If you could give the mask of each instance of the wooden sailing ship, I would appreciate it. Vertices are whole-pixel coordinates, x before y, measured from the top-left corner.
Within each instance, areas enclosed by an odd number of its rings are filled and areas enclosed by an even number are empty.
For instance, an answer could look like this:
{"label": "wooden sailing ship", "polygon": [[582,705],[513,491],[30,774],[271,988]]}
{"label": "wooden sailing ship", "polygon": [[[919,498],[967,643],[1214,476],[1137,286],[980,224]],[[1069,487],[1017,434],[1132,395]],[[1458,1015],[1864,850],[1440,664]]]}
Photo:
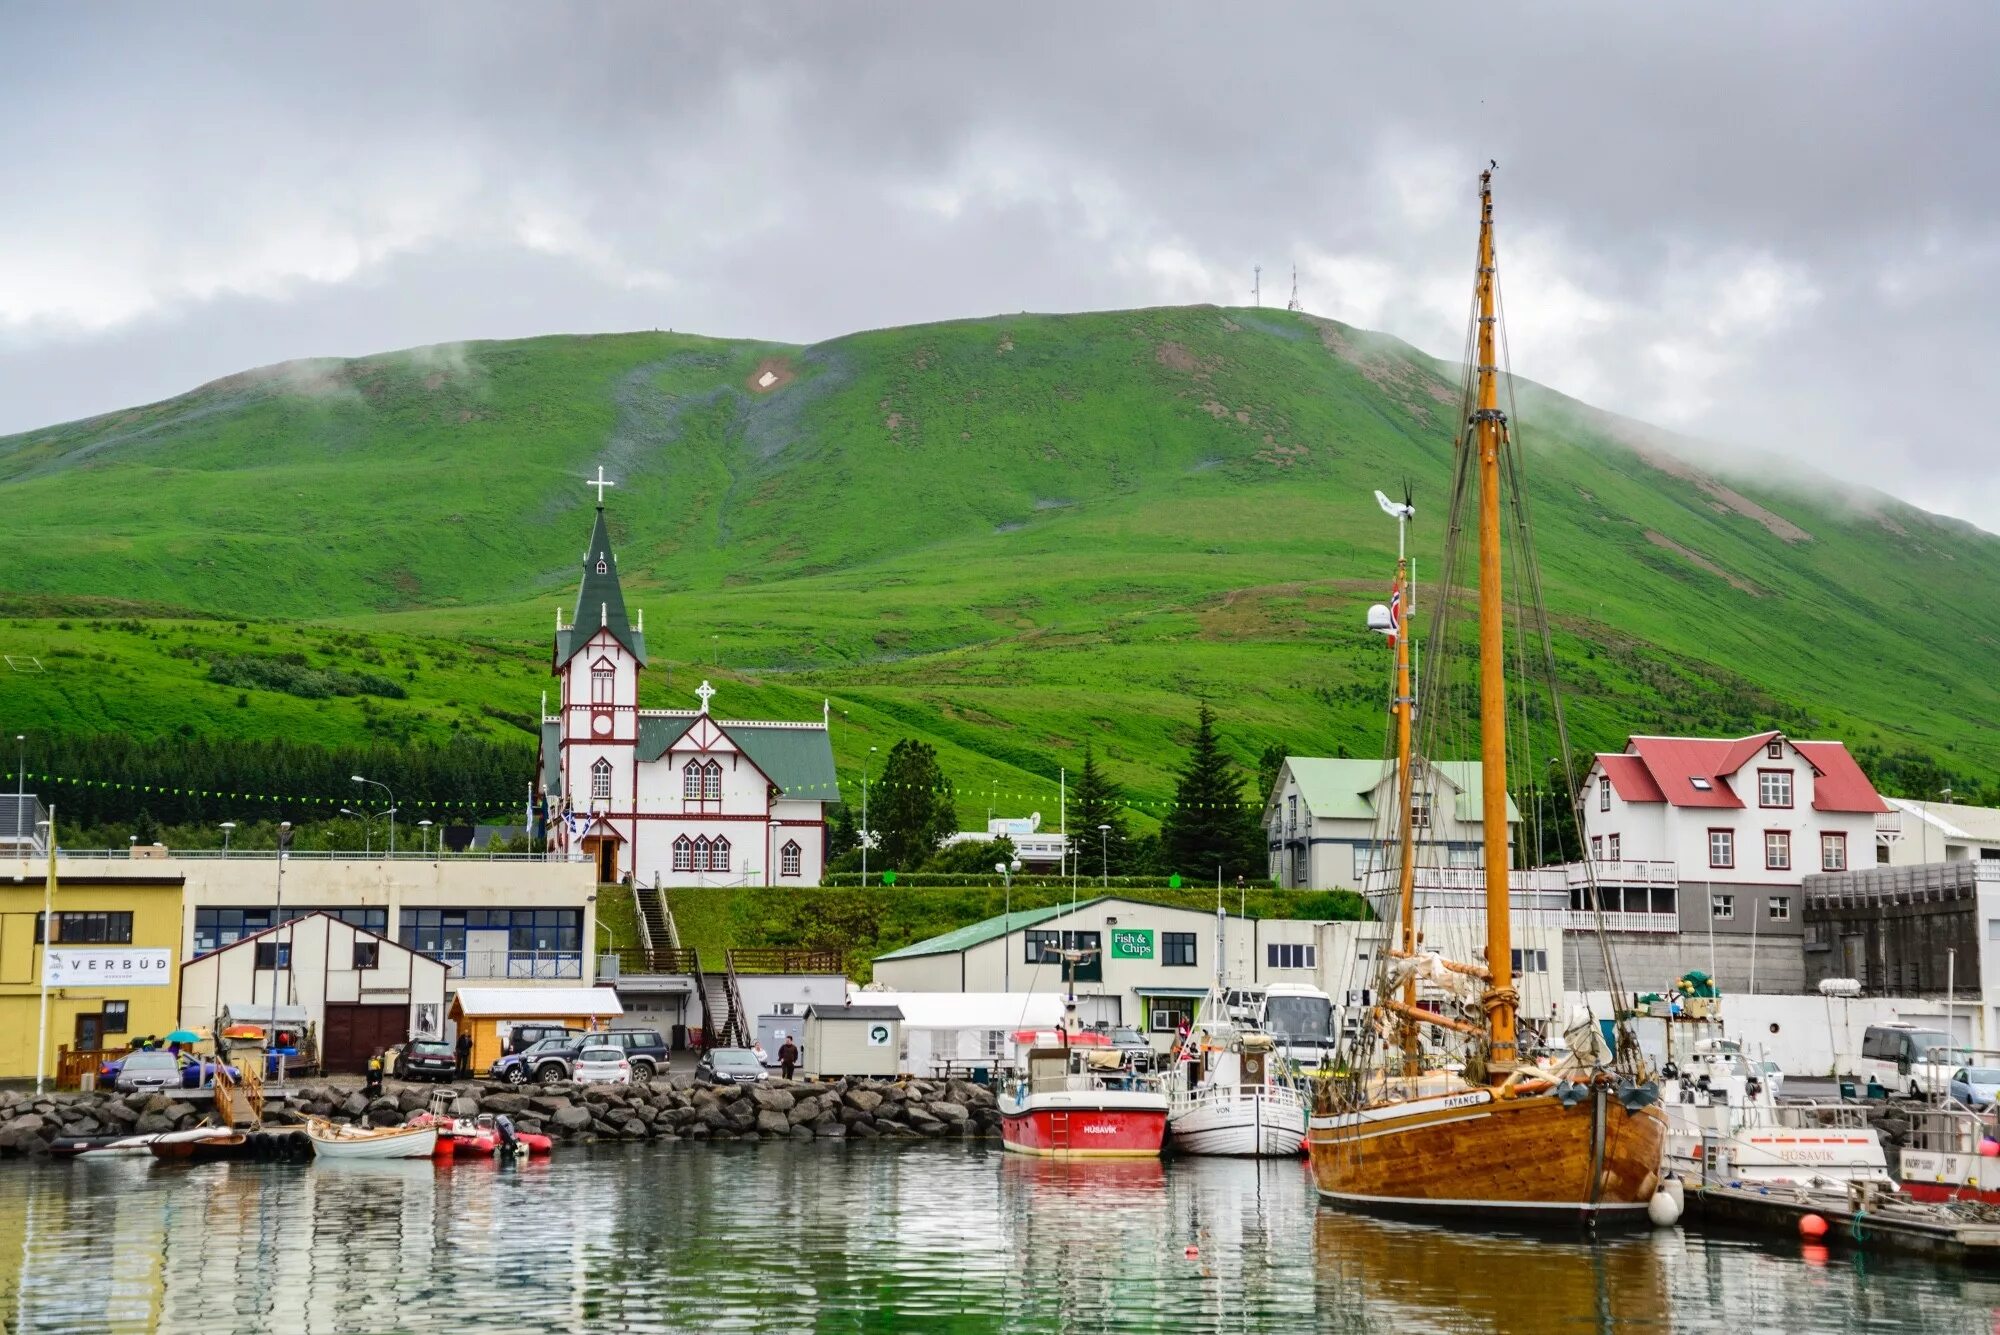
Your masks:
{"label": "wooden sailing ship", "polygon": [[[1412,759],[1411,608],[1402,605],[1409,565],[1400,535],[1414,508],[1377,497],[1400,524],[1396,596],[1370,622],[1392,636],[1395,652],[1393,713],[1400,808],[1390,822],[1398,853],[1396,946],[1380,953],[1373,1007],[1341,1075],[1319,1087],[1307,1140],[1319,1191],[1325,1200],[1370,1212],[1433,1215],[1478,1226],[1541,1218],[1581,1220],[1644,1215],[1659,1184],[1667,1122],[1634,1042],[1625,1034],[1608,1046],[1594,1017],[1573,1016],[1568,1053],[1555,1061],[1527,1059],[1520,1050],[1511,939],[1507,660],[1502,592],[1501,480],[1515,473],[1507,414],[1501,411],[1496,336],[1498,304],[1490,169],[1481,174],[1475,310],[1464,396],[1450,541],[1463,529],[1458,506],[1476,490],[1478,719],[1481,767],[1483,950],[1454,959],[1427,946],[1414,918],[1416,765]],[[1515,562],[1537,587],[1523,506],[1516,504]],[[1434,653],[1425,678],[1427,697],[1443,669]],[[1454,601],[1449,586],[1437,601],[1440,614]],[[1447,548],[1446,569],[1456,568],[1456,551]]]}

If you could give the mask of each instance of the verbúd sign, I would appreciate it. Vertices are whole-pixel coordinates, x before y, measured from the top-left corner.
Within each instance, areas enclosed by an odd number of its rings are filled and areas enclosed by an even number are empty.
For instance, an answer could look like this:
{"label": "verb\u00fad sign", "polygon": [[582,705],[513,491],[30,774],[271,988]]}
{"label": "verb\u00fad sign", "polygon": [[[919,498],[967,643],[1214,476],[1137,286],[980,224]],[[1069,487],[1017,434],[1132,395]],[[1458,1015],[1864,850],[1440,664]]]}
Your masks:
{"label": "verb\u00fad sign", "polygon": [[44,977],[49,986],[116,986],[123,987],[168,986],[172,981],[172,952],[167,949],[76,949],[56,946],[46,948]]}

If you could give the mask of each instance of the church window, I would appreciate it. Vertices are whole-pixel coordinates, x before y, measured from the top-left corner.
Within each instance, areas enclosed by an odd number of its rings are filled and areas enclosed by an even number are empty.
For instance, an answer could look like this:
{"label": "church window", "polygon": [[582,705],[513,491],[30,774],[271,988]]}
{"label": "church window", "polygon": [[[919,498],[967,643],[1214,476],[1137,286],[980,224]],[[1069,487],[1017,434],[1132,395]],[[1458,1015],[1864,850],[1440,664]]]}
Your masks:
{"label": "church window", "polygon": [[593,666],[591,673],[591,702],[595,705],[608,705],[613,703],[615,688],[615,673],[612,667],[600,661],[599,665]]}
{"label": "church window", "polygon": [[612,767],[608,759],[600,758],[592,765],[592,800],[598,802],[608,802],[612,795]]}
{"label": "church window", "polygon": [[780,851],[781,874],[785,876],[799,876],[801,872],[801,847],[796,841],[787,840]]}
{"label": "church window", "polygon": [[702,793],[702,768],[699,760],[689,760],[683,770],[683,796],[685,800],[700,800]]}
{"label": "church window", "polygon": [[709,871],[729,872],[732,847],[727,837],[717,836],[710,846]]}
{"label": "church window", "polygon": [[706,836],[695,839],[692,849],[693,859],[692,871],[701,872],[709,871],[710,846]]}
{"label": "church window", "polygon": [[674,871],[689,871],[692,866],[692,846],[690,840],[684,835],[677,838],[672,845],[672,866]]}
{"label": "church window", "polygon": [[721,784],[721,767],[717,761],[709,760],[704,767],[702,796],[707,800],[719,801],[722,795]]}

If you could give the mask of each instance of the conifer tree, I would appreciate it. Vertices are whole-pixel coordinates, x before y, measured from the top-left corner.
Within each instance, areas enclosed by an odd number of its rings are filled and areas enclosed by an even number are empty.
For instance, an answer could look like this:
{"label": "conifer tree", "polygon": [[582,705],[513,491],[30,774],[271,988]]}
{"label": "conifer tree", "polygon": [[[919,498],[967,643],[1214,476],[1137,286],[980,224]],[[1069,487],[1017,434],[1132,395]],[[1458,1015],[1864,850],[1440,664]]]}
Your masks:
{"label": "conifer tree", "polygon": [[908,738],[898,741],[888,754],[869,815],[880,857],[870,862],[886,869],[913,870],[922,866],[956,827],[955,796],[951,782],[944,774],[931,745]]}
{"label": "conifer tree", "polygon": [[1204,881],[1215,876],[1219,866],[1226,881],[1239,876],[1264,877],[1269,873],[1266,840],[1254,806],[1246,801],[1241,777],[1221,749],[1214,731],[1214,713],[1204,702],[1199,709],[1196,734],[1178,781],[1174,804],[1162,825],[1161,858],[1166,870]]}
{"label": "conifer tree", "polygon": [[[1093,749],[1087,743],[1083,767],[1077,779],[1069,809],[1071,855],[1080,874],[1129,874],[1130,861],[1129,836],[1124,820],[1122,792],[1095,761]],[[1099,826],[1109,824],[1109,831],[1100,831]]]}

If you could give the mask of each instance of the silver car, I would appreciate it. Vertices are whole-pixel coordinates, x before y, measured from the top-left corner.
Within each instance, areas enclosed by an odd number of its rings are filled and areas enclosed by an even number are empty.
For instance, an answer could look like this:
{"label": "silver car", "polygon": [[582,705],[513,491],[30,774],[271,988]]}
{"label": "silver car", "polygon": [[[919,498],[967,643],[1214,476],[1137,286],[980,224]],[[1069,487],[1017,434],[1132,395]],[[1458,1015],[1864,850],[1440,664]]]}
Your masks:
{"label": "silver car", "polygon": [[182,1080],[179,1062],[174,1055],[158,1050],[143,1050],[129,1054],[121,1063],[115,1083],[116,1090],[127,1092],[157,1092],[181,1088]]}

